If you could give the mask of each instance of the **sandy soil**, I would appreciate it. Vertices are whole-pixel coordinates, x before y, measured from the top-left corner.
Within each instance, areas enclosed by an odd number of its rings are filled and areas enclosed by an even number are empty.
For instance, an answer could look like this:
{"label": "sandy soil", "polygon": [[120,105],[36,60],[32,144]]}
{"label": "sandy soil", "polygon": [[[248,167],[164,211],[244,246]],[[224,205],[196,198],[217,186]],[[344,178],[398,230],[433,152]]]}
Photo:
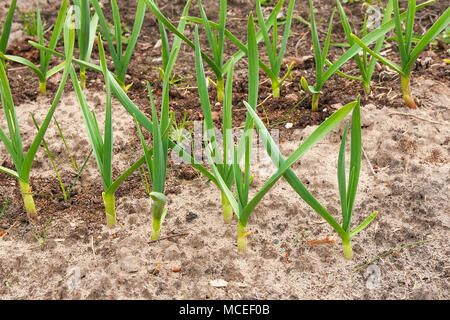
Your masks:
{"label": "sandy soil", "polygon": [[[238,254],[236,243],[236,217],[229,226],[222,222],[219,190],[187,165],[169,164],[167,185],[168,213],[159,242],[150,242],[151,216],[151,201],[146,194],[138,173],[133,174],[116,193],[118,225],[110,230],[106,227],[101,193],[102,186],[94,158],[90,159],[69,201],[55,199],[62,194],[50,162],[43,148],[38,151],[31,175],[33,191],[44,195],[35,198],[40,217],[38,226],[27,223],[17,181],[0,173],[0,206],[11,199],[0,221],[0,299],[450,299],[449,248],[450,208],[449,204],[450,114],[449,66],[443,62],[446,50],[429,50],[424,52],[414,72],[412,87],[419,106],[418,110],[408,110],[401,102],[398,77],[382,66],[374,76],[373,94],[362,98],[362,117],[364,157],[352,226],[356,226],[375,210],[380,213],[370,226],[353,239],[353,260],[344,260],[339,239],[333,244],[310,246],[307,242],[336,236],[331,229],[282,179],[256,208],[249,221],[248,230],[252,230],[246,254]],[[323,205],[340,221],[340,208],[336,172],[338,151],[343,123],[295,164],[293,169]],[[309,112],[310,96],[286,120],[294,125],[287,130],[284,123],[279,125],[281,150],[286,157],[333,111],[355,98],[362,86],[335,76],[328,81],[320,101],[320,113]],[[311,77],[314,71],[311,55],[309,34],[304,24],[296,21],[285,61],[297,59],[292,78],[282,89],[283,96],[278,102],[268,97],[269,83],[262,83],[260,92],[272,124],[281,119],[304,95],[297,85],[301,76]],[[25,148],[29,147],[35,131],[29,112],[41,123],[57,87],[60,75],[49,79],[49,97],[38,96],[36,76],[28,70],[14,64],[8,73],[11,83]],[[158,30],[153,17],[149,15],[130,67],[130,96],[145,113],[149,114],[148,98],[143,79],[158,82],[157,64],[151,62],[160,52],[154,48]],[[81,165],[88,155],[90,148],[77,100],[69,84],[55,114],[75,160]],[[131,116],[114,100],[114,146],[113,172],[116,177],[143,153]],[[69,184],[77,176],[53,122],[45,137],[64,183]],[[190,121],[199,120],[201,112],[196,90],[179,88],[171,89],[171,106],[181,118],[186,109]],[[102,76],[89,71],[86,93],[88,102],[102,123],[105,106]],[[246,99],[246,63],[241,61],[234,85],[235,91],[236,127],[244,120],[242,100]],[[20,27],[20,18],[14,21],[12,53],[26,56],[38,64],[38,52],[29,46]],[[252,6],[249,0],[230,1],[231,27],[235,34],[244,35],[245,24],[237,23],[246,17]],[[275,169],[267,158],[261,157],[252,167],[255,178],[252,184],[253,195]],[[192,72],[193,51],[183,45],[176,71],[183,76],[190,76],[185,86],[196,86]],[[172,20],[178,17],[184,3],[160,0],[160,4]],[[318,19],[323,35],[327,24],[329,3],[323,0]],[[42,0],[46,18],[55,19],[57,7],[53,3]],[[440,8],[437,3],[421,13],[423,26]],[[347,6],[353,23],[361,22],[361,7]],[[12,168],[12,162],[0,144],[0,165]],[[297,1],[296,10],[301,17],[307,18],[307,4]],[[342,29],[336,26],[333,41],[343,41]],[[119,2],[120,7],[134,14],[134,9]],[[390,49],[389,58],[397,59],[395,47]],[[128,26],[132,23],[132,14],[124,14]],[[351,62],[343,71],[356,72]],[[38,238],[47,234],[44,245],[39,245]],[[200,15],[194,0],[192,15]],[[214,15],[217,8],[213,5],[206,9]],[[4,116],[0,116],[0,126],[6,127]],[[339,48],[332,48],[331,54],[340,54]],[[208,46],[206,37],[201,39],[203,47]],[[385,252],[404,247],[382,257]],[[7,11],[1,6],[0,15]]]}
{"label": "sandy soil", "polygon": [[[449,189],[449,134],[448,87],[437,83],[443,96],[429,100],[430,106],[414,111],[406,109],[394,110],[371,104],[363,106],[363,146],[368,159],[363,161],[359,191],[355,209],[354,224],[358,223],[375,210],[381,212],[371,226],[353,240],[354,259],[349,262],[343,258],[339,239],[335,245],[307,246],[306,241],[325,238],[333,233],[331,228],[306,206],[285,181],[281,181],[263,200],[250,218],[248,228],[255,233],[249,237],[249,251],[245,254],[238,254],[236,248],[236,220],[230,225],[222,224],[219,191],[200,177],[183,184],[180,193],[170,196],[169,213],[161,236],[179,235],[156,242],[150,242],[151,215],[149,210],[151,203],[147,196],[132,191],[117,198],[118,226],[109,230],[102,222],[87,225],[76,213],[77,208],[72,208],[64,214],[50,211],[37,200],[41,221],[39,226],[33,227],[24,222],[21,204],[15,203],[8,207],[2,220],[16,218],[16,222],[0,240],[0,291],[2,298],[68,299],[341,299],[449,299]],[[337,153],[343,125],[308,153],[294,166],[294,170],[321,202],[335,215],[339,214],[336,174]],[[89,153],[89,146],[75,98],[71,92],[62,99],[57,116],[77,159]],[[120,106],[115,105],[115,150],[124,150],[133,134],[129,119]],[[34,110],[39,120],[47,98],[40,98],[37,103],[18,106],[25,132],[33,132],[28,113]],[[282,141],[281,148],[285,155],[290,154],[316,127],[311,126],[301,130],[293,128],[290,140]],[[254,193],[264,182],[274,168],[268,161],[259,161],[255,168]],[[54,176],[42,148],[33,171],[33,178]],[[394,253],[357,272],[353,270],[387,251],[409,243],[424,240],[432,240]],[[83,190],[97,180],[95,162],[91,159],[79,189]],[[58,154],[65,152],[53,125],[46,137],[51,150]],[[101,115],[103,97],[97,93],[87,92],[88,99],[97,112]],[[10,185],[1,185],[2,199],[13,197],[17,187],[11,178]],[[45,246],[39,246],[34,235],[44,230],[51,215]],[[118,170],[132,161],[122,154],[113,160]],[[73,285],[73,270],[80,270],[80,282]],[[212,280],[226,280],[226,286],[217,288]],[[70,162],[61,160],[60,165],[70,172]],[[88,215],[104,216],[100,207]],[[24,133],[25,145],[29,144],[30,136]],[[0,163],[5,161],[5,153],[2,148]],[[295,237],[304,232],[305,236],[294,242]],[[424,80],[423,92],[429,92]]]}

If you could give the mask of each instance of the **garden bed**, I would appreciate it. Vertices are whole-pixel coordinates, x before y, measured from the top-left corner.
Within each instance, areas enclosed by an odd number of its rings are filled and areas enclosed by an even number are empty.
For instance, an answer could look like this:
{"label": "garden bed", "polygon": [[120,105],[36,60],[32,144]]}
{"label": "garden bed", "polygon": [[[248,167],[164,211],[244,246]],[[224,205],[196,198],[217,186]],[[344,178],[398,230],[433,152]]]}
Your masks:
{"label": "garden bed", "polygon": [[[37,226],[27,221],[17,180],[0,173],[0,205],[11,199],[0,221],[0,299],[449,299],[449,232],[450,72],[447,49],[433,47],[423,52],[413,73],[412,87],[419,109],[411,110],[402,103],[399,77],[381,64],[373,79],[373,92],[366,96],[360,83],[334,76],[325,84],[317,112],[310,111],[311,97],[300,88],[300,77],[312,78],[315,72],[309,27],[294,19],[285,57],[287,63],[294,62],[292,77],[281,87],[281,99],[270,98],[271,88],[264,74],[260,75],[260,101],[265,101],[257,113],[280,133],[280,149],[285,156],[291,154],[312,131],[336,110],[361,94],[361,115],[364,154],[353,220],[356,226],[375,210],[380,214],[353,242],[353,260],[346,260],[342,254],[341,241],[330,226],[311,209],[283,179],[266,195],[249,220],[248,229],[252,231],[245,254],[236,252],[236,219],[228,226],[222,222],[220,192],[188,165],[169,164],[167,184],[168,212],[159,241],[151,241],[151,200],[145,191],[139,172],[135,172],[116,192],[117,225],[111,229],[106,226],[101,183],[94,157],[90,158],[69,202],[49,197],[60,195],[59,184],[45,150],[39,149],[31,173],[32,191],[48,196],[35,197],[39,218]],[[340,210],[336,173],[340,140],[344,127],[343,122],[296,163],[292,169],[324,206],[337,218]],[[156,93],[160,88],[158,49],[154,48],[159,36],[157,21],[148,11],[130,66],[127,81],[134,83],[127,94],[149,118],[151,112],[145,80],[151,81]],[[30,70],[12,63],[8,74],[25,146],[29,146],[36,132],[30,113],[41,123],[56,92],[60,76],[51,77],[47,96],[38,95],[39,81]],[[186,109],[188,121],[201,120],[202,113],[195,80],[195,58],[193,49],[183,44],[174,71],[185,80],[170,90],[170,105],[180,122]],[[114,140],[113,176],[119,174],[143,154],[133,117],[113,98]],[[76,96],[68,83],[55,114],[75,159],[82,164],[91,149]],[[70,183],[76,175],[53,122],[44,136],[65,183]],[[235,127],[244,124],[246,111],[242,101],[247,99],[247,64],[244,58],[236,65],[233,102]],[[229,1],[228,29],[245,41],[247,16],[254,8],[251,1]],[[103,75],[88,71],[86,95],[90,106],[100,115],[106,110]],[[276,169],[263,154],[255,165],[251,193],[255,193]],[[39,52],[26,42],[27,37],[18,37],[8,46],[10,54],[25,56],[39,64]],[[320,34],[325,35],[334,1],[315,1]],[[180,17],[185,3],[159,0],[159,7],[173,22]],[[442,0],[418,12],[423,27],[445,10]],[[360,3],[344,6],[355,26],[361,23],[364,12]],[[43,19],[52,24],[57,14],[56,1],[42,2]],[[125,22],[131,29],[135,8],[126,1],[118,1]],[[307,1],[296,1],[295,14],[308,21],[309,7]],[[332,42],[345,42],[344,32],[336,16]],[[209,18],[216,21],[218,7],[211,2],[203,1]],[[210,96],[220,128],[221,106],[216,104],[215,90],[210,87]],[[12,168],[12,163],[2,144],[0,148],[0,165]],[[331,47],[329,60],[342,53],[343,48]],[[344,66],[343,71],[350,73],[358,71],[352,61]],[[200,16],[196,1],[191,5],[190,16]],[[80,282],[72,286],[73,270],[80,271]],[[397,48],[393,46],[387,56],[396,60]],[[208,48],[206,36],[200,33],[202,48]],[[231,45],[224,50],[227,57],[237,49]],[[98,50],[94,47],[92,60],[99,64]],[[193,28],[187,26],[186,36],[193,39]],[[105,11],[111,16],[110,7],[105,3]],[[160,96],[156,94],[156,105],[160,106]],[[5,128],[4,117],[0,123]]]}

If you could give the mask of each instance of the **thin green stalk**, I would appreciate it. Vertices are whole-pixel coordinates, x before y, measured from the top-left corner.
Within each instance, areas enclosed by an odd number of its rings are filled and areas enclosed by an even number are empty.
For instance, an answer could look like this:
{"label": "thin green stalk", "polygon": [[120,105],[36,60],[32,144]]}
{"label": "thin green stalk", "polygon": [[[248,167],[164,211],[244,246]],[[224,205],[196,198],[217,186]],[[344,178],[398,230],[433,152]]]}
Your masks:
{"label": "thin green stalk", "polygon": [[238,251],[241,252],[245,252],[247,251],[247,247],[248,239],[246,232],[246,225],[245,225],[241,222],[239,222],[238,225],[238,241],[237,239],[238,247]]}
{"label": "thin green stalk", "polygon": [[0,52],[5,53],[9,39],[15,10],[16,8],[16,4],[17,0],[12,0],[9,7],[8,12],[6,16],[5,21],[1,30],[2,30],[0,38]]}
{"label": "thin green stalk", "polygon": [[233,209],[230,204],[226,196],[223,192],[221,192],[221,196],[222,204],[223,215],[224,223],[228,223],[227,224],[232,222],[233,214]]}
{"label": "thin green stalk", "polygon": [[320,95],[320,93],[313,93],[312,98],[312,111],[318,111],[318,103]]}
{"label": "thin green stalk", "polygon": [[62,140],[69,157],[72,163],[75,170],[78,171],[78,166],[75,159],[73,157],[68,146],[64,136],[57,120],[56,117],[53,117],[58,131],[60,136]]}
{"label": "thin green stalk", "polygon": [[148,180],[147,175],[143,166],[141,166],[140,169],[140,173],[141,177],[145,190],[148,195],[150,195],[151,191],[151,189]]}
{"label": "thin green stalk", "polygon": [[84,162],[80,170],[79,170],[77,175],[72,184],[69,188],[67,194],[68,192],[68,197],[70,198],[72,190],[76,184],[81,175],[81,174],[83,171],[93,152],[93,149],[91,149],[91,150]]}
{"label": "thin green stalk", "polygon": [[[79,52],[79,58],[84,61],[89,62],[91,55],[92,51],[99,18],[96,12],[91,19],[90,8],[90,4],[91,0],[74,0],[75,7],[77,6],[79,15],[77,18],[77,22],[79,25],[77,32]],[[86,67],[82,65],[80,67],[80,85],[83,90],[86,86]]]}
{"label": "thin green stalk", "polygon": [[[50,160],[60,185],[60,187],[63,193],[63,197],[66,202],[68,200],[68,196],[65,189],[64,185],[55,164],[51,151],[50,151],[46,142],[44,138],[42,141],[42,142],[46,152],[49,157]],[[37,123],[33,114],[31,114],[31,116],[36,128],[39,130],[39,126]]]}
{"label": "thin green stalk", "polygon": [[108,193],[102,192],[102,197],[104,202],[106,217],[108,227],[112,227],[116,224],[116,220],[115,201],[115,197],[114,193]]}
{"label": "thin green stalk", "polygon": [[1,218],[6,210],[7,207],[10,201],[10,198],[8,198],[4,204],[1,211],[0,212],[0,218]]}
{"label": "thin green stalk", "polygon": [[401,75],[401,88],[403,96],[404,101],[407,106],[412,109],[416,109],[417,107],[415,103],[414,99],[412,95],[410,83],[410,77],[405,76]]}
{"label": "thin green stalk", "polygon": [[165,205],[167,201],[167,197],[163,194],[158,192],[152,192],[151,197],[153,201],[152,206],[153,219],[152,226],[152,231],[151,240],[155,240],[159,239],[160,235],[160,230],[162,222],[163,222],[167,212],[167,208],[165,208]]}
{"label": "thin green stalk", "polygon": [[38,221],[37,213],[34,200],[31,191],[31,187],[28,182],[23,181],[19,180],[20,189],[24,203],[25,208],[29,221],[31,221],[35,223],[39,222]]}

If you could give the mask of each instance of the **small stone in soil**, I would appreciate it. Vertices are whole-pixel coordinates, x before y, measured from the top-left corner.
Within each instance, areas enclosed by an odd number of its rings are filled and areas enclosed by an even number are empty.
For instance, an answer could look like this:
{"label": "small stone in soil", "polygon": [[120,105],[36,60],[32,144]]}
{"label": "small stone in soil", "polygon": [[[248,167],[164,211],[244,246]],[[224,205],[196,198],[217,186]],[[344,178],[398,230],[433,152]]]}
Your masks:
{"label": "small stone in soil", "polygon": [[186,222],[191,222],[198,217],[198,215],[194,213],[190,212],[186,215]]}

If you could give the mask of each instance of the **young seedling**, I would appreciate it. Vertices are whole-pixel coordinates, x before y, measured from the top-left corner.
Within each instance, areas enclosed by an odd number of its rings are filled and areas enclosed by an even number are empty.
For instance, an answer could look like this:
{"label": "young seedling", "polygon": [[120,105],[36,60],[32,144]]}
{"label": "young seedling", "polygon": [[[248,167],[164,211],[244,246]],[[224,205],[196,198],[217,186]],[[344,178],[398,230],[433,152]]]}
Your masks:
{"label": "young seedling", "polygon": [[[318,102],[320,91],[325,83],[333,74],[338,72],[340,68],[356,54],[362,49],[358,43],[353,44],[342,56],[332,63],[328,63],[328,68],[323,73],[318,71],[323,70],[324,63],[327,61],[322,61],[322,54],[320,54],[320,50],[316,50],[316,46],[318,49],[318,38],[315,24],[311,23],[312,34],[316,34],[313,38],[314,53],[316,66],[316,87],[309,86],[305,78],[302,78],[301,83],[304,90],[313,94],[312,109],[317,111],[318,107]],[[372,31],[362,38],[361,42],[367,46],[376,41],[381,37],[383,37],[395,27],[395,19],[391,19],[376,29]],[[436,1],[434,0],[430,0],[417,6],[417,10],[418,10]],[[400,22],[407,18],[407,11],[399,15]],[[311,20],[314,20],[313,11],[313,7],[311,13]],[[310,7],[312,7],[311,0],[310,1]],[[368,49],[367,52],[371,53]]]}
{"label": "young seedling", "polygon": [[[243,134],[236,148],[234,144],[230,146],[233,161],[232,164],[233,172],[236,188],[236,196],[230,189],[222,177],[217,166],[217,159],[218,155],[217,151],[215,137],[212,130],[207,130],[205,136],[205,148],[209,163],[218,186],[224,194],[233,210],[238,218],[238,251],[246,252],[247,247],[247,238],[250,233],[246,231],[248,220],[255,207],[280,178],[290,172],[290,168],[302,155],[319,141],[330,131],[343,120],[348,113],[352,111],[356,104],[354,103],[349,104],[340,109],[323,122],[287,160],[278,165],[278,169],[256,194],[252,199],[249,199],[249,188],[251,180],[250,165],[254,119],[257,118],[256,112],[256,108],[258,93],[258,53],[253,18],[251,13],[248,20],[248,41],[249,73],[249,102],[243,101],[246,107],[248,112]],[[244,157],[244,170],[242,170],[239,163],[242,157]],[[263,141],[268,141],[268,137],[265,136],[260,134]],[[197,50],[197,57],[198,65],[201,65],[198,52]],[[267,131],[262,133],[270,136]],[[275,158],[271,160],[277,162]]]}
{"label": "young seedling", "polygon": [[[77,36],[79,52],[79,59],[83,61],[89,62],[91,55],[92,51],[99,18],[96,12],[91,19],[90,8],[90,0],[74,0],[74,4],[76,9],[77,29]],[[81,65],[80,68],[80,82],[81,88],[85,89],[86,83],[86,68]]]}
{"label": "young seedling", "polygon": [[[196,69],[198,89],[204,118],[205,131],[208,132],[212,141],[215,165],[221,178],[229,190],[232,187],[234,180],[231,152],[231,146],[235,144],[231,134],[232,126],[232,89],[234,66],[229,69],[227,77],[224,95],[223,110],[223,153],[220,155],[215,135],[211,108],[205,75],[201,57],[198,29],[196,25],[195,30],[195,37]],[[223,191],[221,194],[222,203],[223,217],[225,223],[231,223],[233,216],[233,209]]]}
{"label": "young seedling", "polygon": [[[57,126],[61,137],[63,141],[70,158],[71,158],[73,164],[78,173],[76,178],[72,185],[66,191],[66,187],[65,187],[55,163],[54,157],[47,144],[45,140],[46,139],[42,139],[42,143],[45,150],[49,158],[53,168],[56,176],[59,182],[61,190],[63,194],[63,200],[68,201],[71,196],[71,191],[76,183],[81,174],[84,169],[85,165],[79,170],[71,155],[61,130],[55,117],[54,119]],[[40,128],[33,114],[31,114],[32,119],[38,132]],[[92,150],[85,162],[86,163],[90,156],[92,152]]]}
{"label": "young seedling", "polygon": [[381,62],[399,74],[401,78],[401,87],[404,101],[407,106],[413,109],[417,108],[416,104],[412,95],[410,84],[411,73],[416,61],[420,54],[431,42],[437,36],[450,24],[450,8],[447,8],[443,13],[423,36],[414,48],[412,48],[413,32],[415,14],[418,9],[416,5],[416,0],[408,1],[408,7],[406,12],[407,16],[405,24],[405,30],[402,29],[401,17],[398,0],[394,0],[393,8],[395,25],[396,39],[400,54],[401,64],[400,66],[377,53],[369,48],[366,43],[353,34],[351,36],[355,42]]}
{"label": "young seedling", "polygon": [[116,79],[121,85],[125,92],[132,86],[132,83],[128,85],[125,84],[125,79],[134,48],[141,30],[146,10],[146,6],[143,0],[138,1],[133,29],[130,38],[128,39],[125,51],[123,51],[123,41],[122,36],[123,32],[118,5],[116,0],[111,0],[111,5],[113,16],[114,32],[111,38],[110,29],[104,15],[98,0],[90,0],[99,18],[99,22],[101,27],[103,36],[107,43],[110,54],[112,58],[116,75]]}
{"label": "young seedling", "polygon": [[[147,81],[147,85],[152,112],[152,131],[153,147],[151,150],[147,145],[135,115],[135,121],[139,136],[144,150],[145,158],[150,174],[153,190],[149,193],[153,201],[152,206],[153,219],[151,240],[157,240],[160,236],[161,226],[167,213],[165,206],[167,199],[164,193],[167,169],[170,132],[172,124],[169,109],[169,84],[171,76],[180,48],[182,39],[175,37],[172,48],[167,58],[167,63],[164,72],[165,75],[163,85],[160,117],[159,121],[158,118],[150,85]],[[186,5],[184,12],[177,29],[180,33],[184,32],[188,10],[188,5]]]}
{"label": "young seedling", "polygon": [[145,162],[145,157],[143,156],[139,159],[115,180],[112,179],[112,162],[113,140],[112,114],[111,107],[111,87],[106,62],[105,54],[100,35],[97,43],[99,43],[99,51],[102,71],[105,76],[106,94],[106,104],[104,134],[102,137],[94,111],[90,110],[87,102],[80,85],[73,66],[70,69],[70,74],[88,133],[89,139],[92,146],[93,150],[102,179],[104,190],[102,195],[104,201],[107,224],[110,228],[116,224],[115,197],[115,193],[118,188],[124,181],[127,178]]}
{"label": "young seedling", "polygon": [[291,63],[285,75],[280,80],[280,74],[281,66],[290,32],[293,15],[293,11],[295,3],[295,0],[290,0],[286,17],[286,20],[284,32],[280,50],[277,53],[278,39],[278,21],[276,18],[273,25],[273,38],[271,42],[261,8],[261,0],[256,0],[256,9],[259,26],[262,31],[263,36],[266,48],[270,63],[270,67],[268,75],[271,80],[272,86],[272,92],[273,98],[280,98],[280,88],[282,84],[286,79],[292,70],[293,63]]}
{"label": "young seedling", "polygon": [[0,87],[2,104],[8,127],[9,137],[5,131],[0,127],[0,137],[12,159],[16,170],[14,170],[0,166],[0,172],[8,174],[16,178],[19,182],[20,187],[25,207],[29,220],[33,222],[37,222],[37,216],[36,209],[29,183],[30,171],[37,151],[52,118],[61,97],[69,72],[73,52],[74,42],[74,31],[71,25],[69,25],[71,16],[71,10],[69,10],[64,29],[64,35],[65,53],[68,59],[63,63],[64,69],[62,79],[51,106],[40,128],[26,154],[24,155],[18,119],[15,110],[11,91],[3,63],[0,63]]}
{"label": "young seedling", "polygon": [[[285,75],[280,80],[279,74],[281,66],[281,62],[284,55],[285,47],[284,43],[287,39],[289,35],[285,28],[285,33],[279,54],[277,59],[276,54],[276,43],[270,46],[271,50],[275,56],[271,60],[272,65],[268,65],[259,59],[259,67],[268,75],[272,82],[273,93],[274,97],[279,97],[279,89],[282,84],[290,74],[293,64],[290,65]],[[261,19],[260,24],[260,29],[256,34],[257,43],[267,38],[268,40],[268,33],[270,28],[274,27],[274,36],[273,41],[277,40],[277,30],[278,22],[277,18],[284,2],[284,0],[279,0],[271,13],[265,22]],[[232,34],[229,30],[225,29],[224,33],[226,38],[227,38],[240,49],[224,64],[223,69],[224,72],[228,72],[232,62],[234,64],[248,53],[247,45],[243,44],[237,37]],[[292,21],[291,12],[294,4],[289,4],[288,21],[285,22],[290,31],[290,25]],[[209,21],[210,27],[216,30],[220,30],[220,26],[213,22]],[[202,24],[205,22],[197,18],[189,17],[188,20]],[[214,71],[214,68],[205,57],[202,50],[202,56],[205,62],[209,64]],[[267,37],[263,34],[266,33]]]}
{"label": "young seedling", "polygon": [[188,127],[187,126],[192,122],[187,120],[187,111],[186,109],[182,120],[180,124],[177,124],[174,111],[172,110],[170,111],[171,127],[170,132],[170,136],[169,136],[171,140],[179,144],[182,144],[185,139],[187,139],[192,132],[194,130],[185,129]]}
{"label": "young seedling", "polygon": [[219,70],[220,76],[216,78],[216,83],[208,78],[209,81],[216,87],[217,91],[217,102],[223,102],[224,98],[225,84],[223,74],[224,76],[224,70],[223,72],[224,64],[223,57],[224,53],[225,31],[226,20],[227,12],[227,0],[220,0],[219,19],[219,24],[218,37],[215,31],[210,27],[208,18],[200,0],[198,2],[203,23],[213,56],[214,61]]}
{"label": "young seedling", "polygon": [[[374,72],[377,59],[373,58],[368,61],[367,52],[366,50],[363,50],[362,56],[358,55],[354,56],[356,63],[361,74],[361,77],[354,77],[339,73],[339,70],[337,73],[347,78],[360,81],[363,83],[364,89],[366,94],[369,94],[371,90],[370,85],[373,73]],[[352,32],[349,21],[341,4],[339,0],[336,0],[338,9],[341,19],[342,25],[349,43],[351,46],[355,43],[351,36]],[[393,11],[393,0],[389,0],[389,1],[384,10],[383,18],[381,24],[384,24],[391,19],[392,9]],[[385,38],[384,35],[377,40],[373,51],[378,54],[382,49]],[[364,19],[363,28],[363,36],[367,36],[367,14]],[[327,60],[327,64],[329,63]]]}
{"label": "young seedling", "polygon": [[325,42],[321,52],[319,39],[315,20],[314,9],[312,2],[312,0],[309,0],[310,8],[310,19],[312,42],[313,42],[314,58],[316,70],[316,83],[314,87],[308,85],[307,81],[303,76],[301,79],[301,84],[304,90],[312,94],[312,111],[317,111],[320,92],[326,80],[323,79],[324,69],[326,65],[326,61],[331,37],[331,31],[333,22],[333,18],[335,13],[335,9],[333,9],[330,20],[327,34]]}
{"label": "young seedling", "polygon": [[[216,30],[213,30],[210,25],[206,13],[200,0],[198,0],[199,9],[201,14],[201,18],[198,18],[197,22],[203,24],[210,46],[213,55],[212,59],[208,58],[210,62],[214,67],[216,78],[216,82],[215,82],[208,78],[211,84],[213,84],[217,91],[217,100],[223,103],[224,95],[225,72],[223,71],[224,65],[223,57],[224,51],[225,33],[225,29],[227,9],[227,0],[220,0],[218,35],[216,34]],[[160,71],[161,78],[164,80],[164,71],[167,65],[169,53],[169,46],[167,34],[164,21],[169,25],[169,29],[171,29],[169,20],[165,21],[165,16],[164,19],[160,18],[158,20],[159,27],[162,44],[161,45],[161,51],[163,67]],[[190,40],[183,36],[182,37],[183,40],[187,41],[188,44],[193,44]],[[155,10],[157,10],[157,1],[152,1]],[[175,30],[175,34],[180,37],[181,33]],[[157,12],[162,16],[159,10]]]}
{"label": "young seedling", "polygon": [[54,118],[54,121],[60,136],[62,140],[69,157],[72,163],[75,170],[79,170],[78,167],[76,160],[73,157],[67,144],[66,140],[64,136],[57,120],[55,116]]}
{"label": "young seedling", "polygon": [[[146,163],[149,169],[152,183],[152,190],[148,189],[149,194],[153,201],[152,206],[153,219],[152,226],[152,232],[151,239],[154,240],[159,239],[161,226],[167,213],[167,209],[165,206],[167,199],[164,193],[166,175],[167,155],[167,150],[165,153],[163,146],[163,139],[167,140],[167,133],[161,132],[161,128],[158,119],[156,109],[151,91],[150,83],[147,83],[152,112],[153,128],[152,134],[153,140],[153,149],[148,148],[139,125],[135,117],[135,122],[142,145],[144,150]],[[145,171],[144,174],[146,178]]]}
{"label": "young seedling", "polygon": [[[0,50],[0,58],[9,60],[27,66],[38,76],[40,82],[39,87],[41,93],[46,95],[46,89],[47,81],[49,78],[63,69],[65,64],[64,62],[49,70],[50,61],[52,54],[47,51],[40,50],[40,65],[35,65],[30,61],[22,57],[4,54],[4,51]],[[67,0],[63,0],[57,18],[49,44],[48,49],[54,50],[58,41],[63,28],[64,22],[66,16],[68,3]],[[40,13],[38,5],[36,12],[37,18],[37,33],[39,44],[44,47],[44,31]]]}
{"label": "young seedling", "polygon": [[8,198],[4,204],[1,211],[0,212],[0,218],[1,218],[6,210],[7,207],[10,201],[10,198]]}
{"label": "young seedling", "polygon": [[25,26],[25,33],[29,36],[37,36],[38,34],[38,20],[37,15],[38,17],[38,12],[33,10],[23,13],[17,6],[17,10]]}
{"label": "young seedling", "polygon": [[[351,239],[357,234],[369,225],[370,222],[374,219],[378,212],[372,214],[357,227],[351,230],[351,223],[358,184],[360,171],[362,147],[361,134],[360,111],[360,102],[358,96],[358,100],[349,104],[353,107],[351,126],[351,152],[348,185],[346,181],[345,156],[345,150],[346,136],[348,128],[348,122],[346,125],[341,143],[338,160],[338,182],[342,213],[343,220],[341,225],[337,222],[327,210],[320,204],[301,182],[292,170],[288,170],[284,176],[287,181],[306,203],[312,208],[329,223],[342,239],[343,252],[346,259],[351,259],[352,254],[351,245]],[[296,151],[285,161],[277,146],[270,136],[264,124],[258,117],[254,111],[247,107],[252,116],[259,134],[267,138],[268,143],[265,146],[268,153],[272,159],[278,159],[278,162],[273,162],[280,170],[290,163],[289,160],[297,151]]]}
{"label": "young seedling", "polygon": [[43,247],[45,244],[47,240],[48,231],[51,223],[52,217],[50,217],[45,228],[45,230],[38,232],[40,233],[34,233],[33,231],[33,235],[35,238],[39,247]]}
{"label": "young seedling", "polygon": [[[225,21],[223,17],[222,21],[222,25],[209,21],[207,22],[211,31],[211,36],[214,40],[215,33],[211,30],[219,31],[219,35],[223,31],[225,36],[229,40],[240,49],[233,55],[221,66],[217,65],[215,61],[202,51],[201,52],[202,59],[211,69],[214,73],[217,79],[224,79],[231,66],[231,62],[235,63],[245,56],[247,53],[247,46],[244,44],[228,30],[223,27]],[[178,37],[182,39],[185,43],[195,50],[195,43],[178,31],[174,25],[165,17],[157,7],[155,3],[150,0],[144,0],[149,8],[157,18],[160,25],[162,25]],[[279,12],[282,8],[283,0],[280,0],[277,4],[265,23],[266,30],[269,30],[273,25]],[[204,25],[206,28],[206,22],[203,18],[191,17],[187,17],[187,20]],[[260,61],[259,62],[261,67],[267,74],[271,74],[270,68]],[[259,30],[256,36],[257,42],[260,42],[263,38],[262,30]],[[220,86],[222,86],[221,81],[218,81]],[[219,47],[220,40],[218,41],[217,46]],[[186,3],[190,5],[190,0]],[[164,60],[164,54],[163,56],[163,62]]]}
{"label": "young seedling", "polygon": [[6,52],[6,48],[9,40],[14,14],[16,7],[16,0],[12,0],[1,31],[0,40],[0,50],[1,54]]}

